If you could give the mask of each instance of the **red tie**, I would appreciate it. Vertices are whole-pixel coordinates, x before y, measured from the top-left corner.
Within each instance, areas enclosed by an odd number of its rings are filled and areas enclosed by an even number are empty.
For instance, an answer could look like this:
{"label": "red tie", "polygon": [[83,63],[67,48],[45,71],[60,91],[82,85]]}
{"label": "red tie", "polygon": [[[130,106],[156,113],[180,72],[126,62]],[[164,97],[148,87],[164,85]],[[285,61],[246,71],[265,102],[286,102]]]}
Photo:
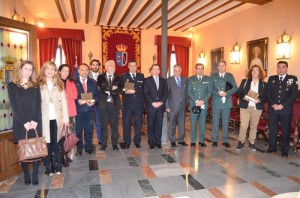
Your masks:
{"label": "red tie", "polygon": [[85,83],[86,79],[84,78],[82,78],[82,82],[83,88],[85,93],[87,93],[87,92],[86,81]]}

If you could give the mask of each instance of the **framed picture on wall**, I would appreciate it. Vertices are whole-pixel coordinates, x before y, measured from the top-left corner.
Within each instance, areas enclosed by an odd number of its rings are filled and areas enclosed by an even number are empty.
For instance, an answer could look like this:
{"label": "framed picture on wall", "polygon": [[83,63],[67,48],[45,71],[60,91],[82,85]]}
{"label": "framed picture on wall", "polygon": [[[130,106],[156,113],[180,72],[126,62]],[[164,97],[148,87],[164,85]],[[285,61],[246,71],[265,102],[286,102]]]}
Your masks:
{"label": "framed picture on wall", "polygon": [[267,76],[268,62],[268,36],[267,38],[257,39],[258,40],[248,41],[247,44],[247,65],[246,72],[248,71],[250,67],[254,65],[258,65],[262,67],[265,71]]}
{"label": "framed picture on wall", "polygon": [[218,68],[217,70],[218,62],[221,60],[223,60],[223,57],[224,47],[220,47],[222,48],[219,48],[211,50],[211,75],[217,73],[218,73]]}

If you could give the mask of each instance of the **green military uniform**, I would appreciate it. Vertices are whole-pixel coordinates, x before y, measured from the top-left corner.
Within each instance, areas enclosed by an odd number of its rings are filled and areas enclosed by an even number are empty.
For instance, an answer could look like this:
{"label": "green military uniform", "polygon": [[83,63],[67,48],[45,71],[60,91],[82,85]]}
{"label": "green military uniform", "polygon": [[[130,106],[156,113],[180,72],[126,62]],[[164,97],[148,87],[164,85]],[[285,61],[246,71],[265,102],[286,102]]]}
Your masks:
{"label": "green military uniform", "polygon": [[[232,74],[230,73],[225,73],[223,78],[221,78],[219,73],[217,73],[211,76],[211,80],[213,84],[212,99],[212,125],[213,123],[212,130],[212,141],[214,142],[218,142],[218,136],[219,126],[220,116],[222,112],[222,129],[223,135],[222,140],[223,144],[228,142],[228,127],[230,112],[232,105],[231,95],[235,93],[236,92],[238,88],[236,84],[235,80]],[[223,104],[222,97],[218,95],[218,90],[226,92],[225,102]],[[232,87],[231,89],[226,91],[226,83],[229,83]]]}
{"label": "green military uniform", "polygon": [[[188,88],[188,93],[190,104],[190,108],[191,128],[191,134],[190,132],[191,139],[191,143],[195,143],[196,141],[196,124],[199,119],[200,124],[199,131],[199,141],[200,143],[204,143],[204,135],[206,123],[206,119],[208,106],[208,101],[212,93],[212,83],[210,77],[204,75],[203,74],[202,79],[198,79],[197,75],[189,77]],[[191,111],[192,107],[196,105],[195,104],[197,100],[203,100],[204,102],[205,108],[201,110],[200,116],[198,116]]]}

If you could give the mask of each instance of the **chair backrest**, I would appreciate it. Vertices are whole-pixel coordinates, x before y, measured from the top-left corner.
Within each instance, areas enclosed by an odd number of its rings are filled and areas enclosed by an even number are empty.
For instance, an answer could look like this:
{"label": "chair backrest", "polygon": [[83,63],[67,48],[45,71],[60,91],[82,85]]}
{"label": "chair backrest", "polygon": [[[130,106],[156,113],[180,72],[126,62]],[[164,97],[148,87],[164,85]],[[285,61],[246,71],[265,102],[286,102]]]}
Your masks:
{"label": "chair backrest", "polygon": [[299,120],[300,116],[300,100],[299,102],[298,100],[294,102],[293,107],[293,119],[294,119],[298,118]]}

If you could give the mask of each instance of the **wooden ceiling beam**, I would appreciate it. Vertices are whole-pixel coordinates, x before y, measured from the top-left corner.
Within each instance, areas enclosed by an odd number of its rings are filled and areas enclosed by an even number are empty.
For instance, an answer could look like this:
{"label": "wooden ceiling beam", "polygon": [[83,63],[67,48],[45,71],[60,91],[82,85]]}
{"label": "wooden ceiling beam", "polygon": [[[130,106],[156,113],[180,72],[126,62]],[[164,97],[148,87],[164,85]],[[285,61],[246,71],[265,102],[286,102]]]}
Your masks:
{"label": "wooden ceiling beam", "polygon": [[148,0],[142,8],[135,16],[128,25],[129,28],[136,20],[147,8],[153,1],[154,0]]}
{"label": "wooden ceiling beam", "polygon": [[85,23],[88,24],[89,20],[89,16],[90,12],[89,14],[90,4],[90,0],[86,0],[85,9],[86,7],[85,12]]}
{"label": "wooden ceiling beam", "polygon": [[61,7],[59,0],[55,0],[56,5],[60,15],[63,22],[66,22],[66,20]]}
{"label": "wooden ceiling beam", "polygon": [[109,26],[111,23],[113,19],[113,17],[114,17],[117,10],[120,4],[121,0],[117,0],[114,6],[112,13],[111,12],[110,17],[107,24]]}
{"label": "wooden ceiling beam", "polygon": [[[224,11],[209,18],[194,25],[193,26],[197,26],[210,20],[223,14],[225,14],[225,13],[230,11],[246,3],[242,2],[226,10],[224,10]],[[182,32],[186,31],[187,30],[191,27],[192,27],[191,25],[190,27],[183,30]]]}
{"label": "wooden ceiling beam", "polygon": [[77,23],[77,18],[75,4],[75,0],[70,0],[71,8],[73,17],[74,23]]}
{"label": "wooden ceiling beam", "polygon": [[[181,0],[178,2],[168,10],[168,15],[170,13],[184,2],[184,0]],[[162,17],[161,16],[157,19],[146,28],[147,29],[148,29],[158,22],[159,21],[160,21]]]}
{"label": "wooden ceiling beam", "polygon": [[168,29],[169,29],[182,22],[182,21],[186,21],[187,20],[192,16],[198,13],[202,10],[218,1],[219,0],[212,0],[212,1],[208,3],[196,10],[185,17],[181,19],[175,23],[168,27]]}
{"label": "wooden ceiling beam", "polygon": [[105,2],[105,0],[101,0],[101,2],[99,8],[97,19],[96,25],[99,25],[100,23],[102,13],[104,8]]}
{"label": "wooden ceiling beam", "polygon": [[235,0],[235,1],[247,3],[250,3],[259,5],[263,5],[272,1],[274,0]]}
{"label": "wooden ceiling beam", "polygon": [[[185,8],[183,10],[179,11],[180,12],[172,17],[173,18],[168,19],[168,24],[177,17],[184,13],[189,9],[193,7],[198,3],[203,0],[195,0],[195,1]],[[155,29],[157,29],[161,28],[161,24],[160,26]]]}
{"label": "wooden ceiling beam", "polygon": [[218,6],[213,9],[212,9],[205,13],[192,20],[188,21],[184,24],[179,27],[178,27],[173,31],[175,31],[182,28],[183,27],[190,23],[192,23],[199,20],[209,14],[229,4],[230,3],[232,3],[232,0],[230,0]]}
{"label": "wooden ceiling beam", "polygon": [[158,7],[149,15],[145,18],[146,19],[142,21],[137,27],[139,28],[146,22],[155,14],[162,8],[162,3],[160,3]]}
{"label": "wooden ceiling beam", "polygon": [[117,25],[117,26],[121,26],[121,25],[130,12],[134,6],[136,4],[137,0],[132,0],[132,1],[126,11]]}

